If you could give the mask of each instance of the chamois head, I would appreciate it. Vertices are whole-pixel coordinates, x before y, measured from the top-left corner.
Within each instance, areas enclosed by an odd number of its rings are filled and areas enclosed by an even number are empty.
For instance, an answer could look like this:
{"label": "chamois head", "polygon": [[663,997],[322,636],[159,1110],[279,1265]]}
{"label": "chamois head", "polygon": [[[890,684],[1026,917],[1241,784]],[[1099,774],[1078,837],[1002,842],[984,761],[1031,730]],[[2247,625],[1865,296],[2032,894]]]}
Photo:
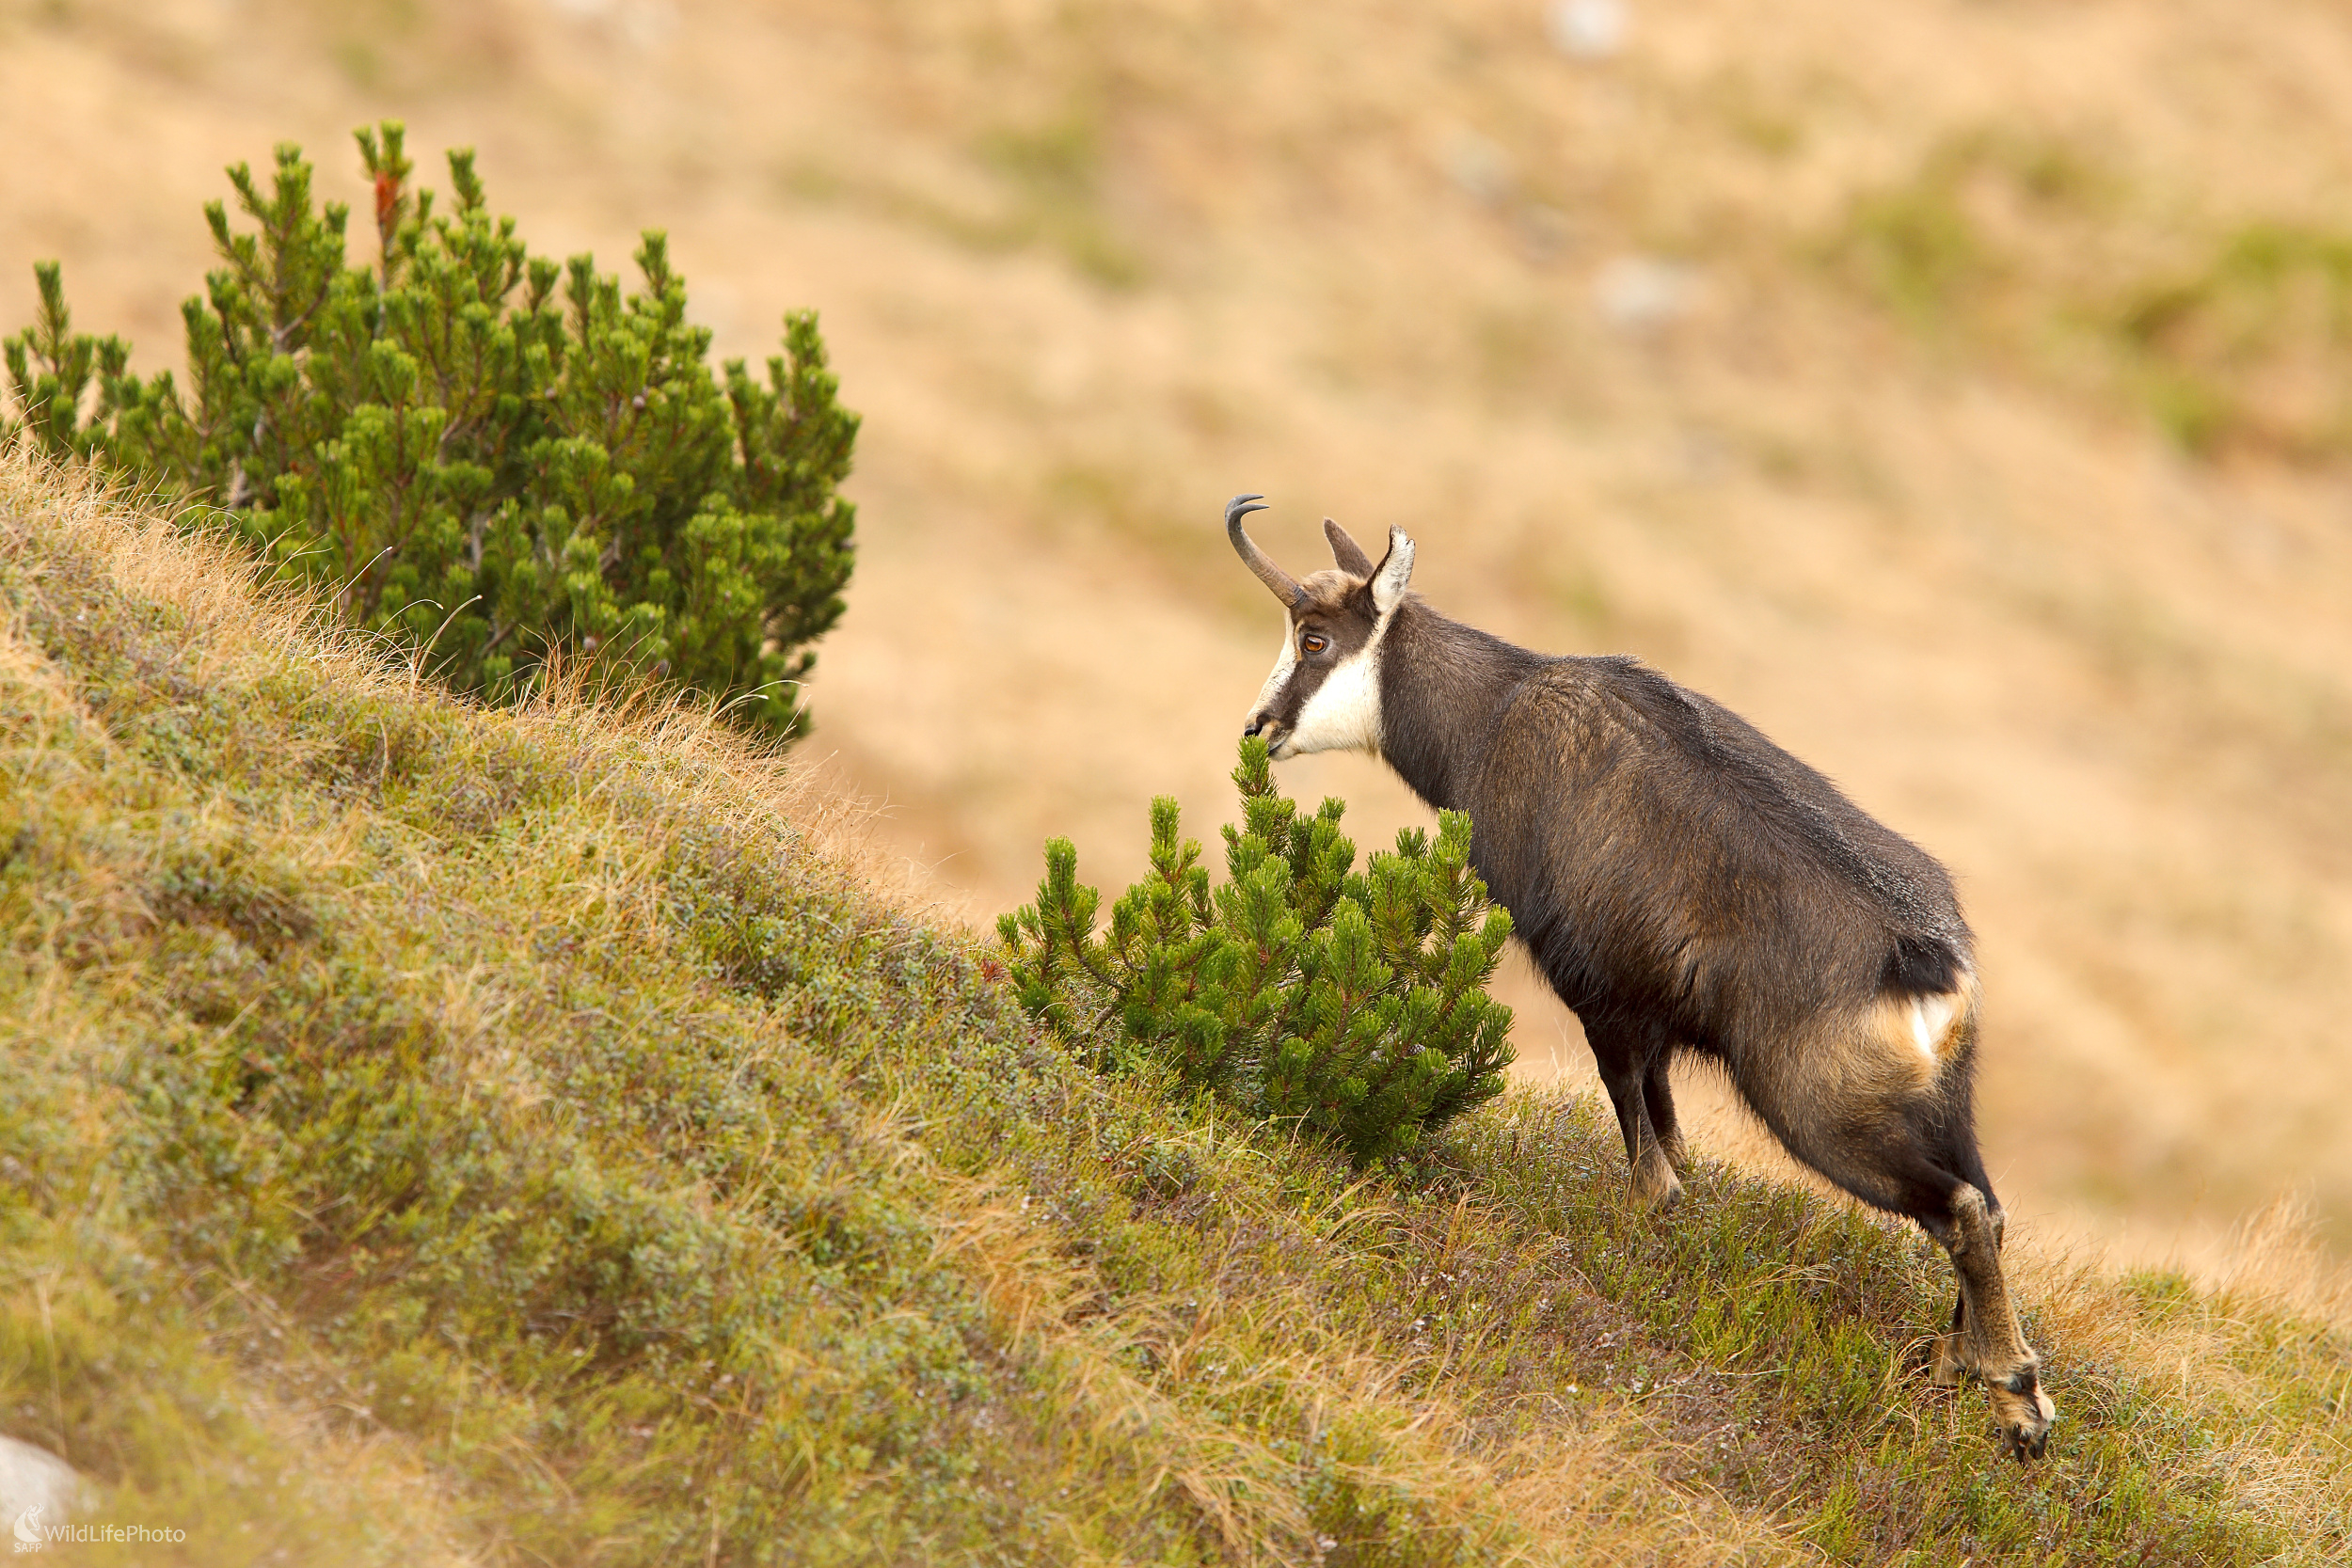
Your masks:
{"label": "chamois head", "polygon": [[1277,661],[1246,721],[1244,734],[1265,736],[1272,757],[1282,759],[1320,751],[1356,749],[1378,753],[1381,738],[1379,661],[1386,630],[1406,594],[1414,561],[1414,543],[1399,529],[1391,527],[1387,552],[1376,565],[1335,520],[1323,523],[1337,566],[1296,580],[1272,561],[1245,533],[1242,517],[1263,508],[1257,495],[1234,497],[1225,509],[1229,536],[1241,558],[1284,605],[1287,622]]}

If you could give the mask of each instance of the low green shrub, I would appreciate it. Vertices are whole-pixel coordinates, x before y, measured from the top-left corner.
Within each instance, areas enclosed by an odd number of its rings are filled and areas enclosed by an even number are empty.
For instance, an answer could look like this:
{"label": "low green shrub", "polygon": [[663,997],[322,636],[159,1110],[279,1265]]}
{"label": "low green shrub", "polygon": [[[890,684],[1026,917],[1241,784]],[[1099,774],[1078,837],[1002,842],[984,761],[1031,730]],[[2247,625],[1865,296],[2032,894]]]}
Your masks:
{"label": "low green shrub", "polygon": [[1415,1150],[1423,1132],[1500,1094],[1510,1060],[1510,1010],[1485,992],[1512,926],[1469,864],[1470,818],[1443,812],[1436,843],[1415,829],[1356,871],[1354,844],[1338,832],[1344,803],[1327,798],[1310,818],[1273,787],[1264,741],[1248,737],[1234,773],[1246,822],[1224,830],[1230,880],[1213,893],[1199,841],[1179,839],[1179,805],[1169,797],[1152,802],[1152,872],[1115,903],[1107,933],[1094,932],[1099,893],[1075,881],[1076,850],[1067,838],[1050,841],[1037,901],[998,921],[1023,1006],[1061,1038],[1112,1069],[1145,1060],[1167,1065],[1180,1080],[1265,1118],[1290,1121],[1338,1143],[1359,1166]]}
{"label": "low green shrub", "polygon": [[660,231],[648,231],[636,257],[644,287],[627,295],[583,254],[563,264],[529,253],[511,218],[492,218],[469,150],[450,153],[453,210],[437,216],[433,192],[411,190],[401,125],[358,133],[373,199],[378,255],[370,265],[345,260],[346,207],[313,202],[310,167],[294,146],[280,146],[268,195],[243,164],[229,175],[253,232],[235,232],[221,202],[206,209],[222,266],[184,306],[188,385],[129,373],[126,342],[72,332],[57,264],[40,264],[40,320],[1,344],[17,431],[56,459],[93,459],[222,515],[285,576],[320,585],[358,626],[412,640],[432,670],[458,689],[501,702],[523,694],[557,657],[613,677],[667,676],[722,698],[755,726],[782,736],[806,733],[806,711],[794,693],[815,659],[806,647],[837,622],[853,561],[853,507],[836,493],[850,466],[858,417],[839,407],[814,314],[791,313],[763,383],[735,360],[715,377]]}

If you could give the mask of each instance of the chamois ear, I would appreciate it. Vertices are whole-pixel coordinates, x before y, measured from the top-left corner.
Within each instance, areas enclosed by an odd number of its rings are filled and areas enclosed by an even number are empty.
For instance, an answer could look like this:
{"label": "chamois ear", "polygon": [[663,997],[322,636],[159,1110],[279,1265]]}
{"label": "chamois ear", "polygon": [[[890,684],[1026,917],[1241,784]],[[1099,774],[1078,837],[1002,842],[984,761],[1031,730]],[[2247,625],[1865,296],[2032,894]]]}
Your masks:
{"label": "chamois ear", "polygon": [[1388,553],[1373,573],[1370,587],[1376,611],[1384,616],[1394,610],[1406,594],[1416,556],[1414,542],[1399,528],[1391,526]]}
{"label": "chamois ear", "polygon": [[1344,572],[1359,578],[1368,578],[1374,571],[1373,562],[1365,552],[1333,518],[1326,517],[1322,525],[1338,566]]}

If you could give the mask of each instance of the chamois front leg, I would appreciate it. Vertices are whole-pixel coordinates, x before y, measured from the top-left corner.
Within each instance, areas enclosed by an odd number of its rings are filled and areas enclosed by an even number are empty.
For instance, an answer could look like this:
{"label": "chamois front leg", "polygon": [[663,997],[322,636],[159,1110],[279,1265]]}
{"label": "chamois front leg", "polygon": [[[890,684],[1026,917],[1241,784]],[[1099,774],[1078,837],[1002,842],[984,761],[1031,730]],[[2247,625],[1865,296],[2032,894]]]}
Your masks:
{"label": "chamois front leg", "polygon": [[[1679,1202],[1684,1193],[1677,1173],[1680,1146],[1679,1132],[1673,1120],[1672,1101],[1662,1088],[1665,1071],[1662,1051],[1640,1037],[1614,1030],[1587,1031],[1598,1069],[1615,1110],[1629,1155],[1633,1194],[1646,1209],[1668,1210]],[[1651,1117],[1648,1086],[1654,1077],[1660,1086],[1659,1101],[1668,1120],[1663,1132]]]}
{"label": "chamois front leg", "polygon": [[1656,1143],[1666,1168],[1666,1178],[1677,1198],[1681,1192],[1678,1176],[1687,1160],[1687,1149],[1674,1103],[1669,1077],[1670,1053],[1661,1047],[1650,1056],[1644,1076],[1644,1101]]}

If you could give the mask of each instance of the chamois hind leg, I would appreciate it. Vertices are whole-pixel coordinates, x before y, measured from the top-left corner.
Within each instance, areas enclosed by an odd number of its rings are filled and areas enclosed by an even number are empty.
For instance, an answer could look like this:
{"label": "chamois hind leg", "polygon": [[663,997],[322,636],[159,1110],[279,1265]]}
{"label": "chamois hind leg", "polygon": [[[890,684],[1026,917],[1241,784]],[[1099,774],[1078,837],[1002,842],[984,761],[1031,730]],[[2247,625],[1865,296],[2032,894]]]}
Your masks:
{"label": "chamois hind leg", "polygon": [[2040,1357],[2024,1338],[1999,1261],[2003,1226],[1971,1136],[1954,1130],[1950,1118],[1915,1112],[1886,1125],[1866,1146],[1871,1154],[1833,1174],[1844,1186],[1879,1206],[1912,1216],[1945,1248],[1953,1263],[1960,1291],[1949,1331],[1938,1338],[1931,1371],[1932,1381],[1947,1385],[1971,1376],[1986,1384],[2006,1450],[2022,1461],[2042,1455],[2058,1411],[2040,1385]]}
{"label": "chamois hind leg", "polygon": [[1931,1381],[1945,1386],[1974,1377],[1986,1385],[2006,1451],[2022,1461],[2042,1456],[2058,1410],[2041,1386],[2039,1355],[2025,1339],[1999,1260],[2002,1225],[1973,1148],[1946,1148],[1931,1156],[1919,1140],[1890,1130],[1867,1178],[1858,1164],[1836,1175],[1842,1185],[1880,1206],[1911,1216],[1945,1247],[1952,1261],[1960,1289],[1948,1331],[1936,1338]]}
{"label": "chamois hind leg", "polygon": [[1735,1084],[1791,1153],[1847,1191],[1883,1210],[1913,1218],[1946,1248],[1954,1264],[1960,1294],[1948,1332],[1938,1338],[1932,1371],[1940,1383],[1974,1376],[1986,1383],[2007,1450],[2025,1460],[2042,1454],[2056,1410],[2040,1386],[2039,1357],[2023,1338],[1998,1259],[2002,1225],[1970,1130],[1966,1077],[1918,1067],[1916,1046],[1863,1033],[1841,1042],[1847,1082],[1793,1093],[1791,1084],[1761,1074],[1735,1072]]}
{"label": "chamois hind leg", "polygon": [[[1672,1101],[1665,1094],[1665,1047],[1639,1030],[1587,1027],[1587,1035],[1602,1079],[1617,1115],[1630,1163],[1633,1192],[1647,1208],[1670,1208],[1680,1200],[1683,1192],[1676,1172],[1676,1158],[1680,1148],[1679,1134],[1672,1120]],[[1660,1100],[1668,1120],[1663,1137],[1651,1117],[1648,1086],[1653,1080],[1659,1085]]]}
{"label": "chamois hind leg", "polygon": [[1942,1387],[1955,1386],[1976,1375],[1974,1362],[1967,1350],[1965,1334],[1966,1315],[1966,1297],[1963,1292],[1955,1299],[1949,1329],[1935,1338],[1931,1368],[1931,1384]]}
{"label": "chamois hind leg", "polygon": [[[1943,1387],[1955,1386],[1978,1375],[1978,1362],[1967,1333],[1967,1295],[1963,1289],[1956,1294],[1948,1330],[1935,1338],[1931,1370],[1931,1385]],[[1995,1248],[1997,1252],[2004,1228],[2003,1213],[1996,1206],[1993,1210]]]}
{"label": "chamois hind leg", "polygon": [[2057,1412],[2053,1402],[2040,1386],[2040,1358],[2023,1336],[1999,1262],[2002,1226],[1999,1213],[1981,1188],[1965,1182],[1956,1185],[1947,1197],[1947,1217],[1938,1235],[1951,1256],[1960,1283],[1962,1302],[1956,1312],[1957,1356],[1988,1388],[2007,1449],[2021,1461],[2041,1456]]}

